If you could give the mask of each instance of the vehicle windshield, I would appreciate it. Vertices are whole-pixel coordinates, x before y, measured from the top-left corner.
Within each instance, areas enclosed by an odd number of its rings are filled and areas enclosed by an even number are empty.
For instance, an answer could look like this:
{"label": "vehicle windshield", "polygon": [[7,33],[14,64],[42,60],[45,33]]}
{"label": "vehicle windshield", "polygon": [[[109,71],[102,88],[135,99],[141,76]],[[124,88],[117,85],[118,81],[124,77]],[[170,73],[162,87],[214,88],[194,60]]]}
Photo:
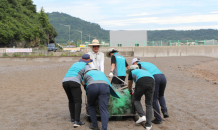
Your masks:
{"label": "vehicle windshield", "polygon": [[53,44],[48,44],[48,47],[55,47],[55,45]]}

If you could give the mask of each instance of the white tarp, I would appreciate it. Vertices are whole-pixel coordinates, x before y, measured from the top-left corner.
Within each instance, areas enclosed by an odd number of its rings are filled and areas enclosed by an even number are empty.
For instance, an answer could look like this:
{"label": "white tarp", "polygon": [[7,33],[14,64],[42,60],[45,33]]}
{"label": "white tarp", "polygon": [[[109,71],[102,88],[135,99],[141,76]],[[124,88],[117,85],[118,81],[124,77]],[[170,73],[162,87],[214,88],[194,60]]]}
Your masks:
{"label": "white tarp", "polygon": [[16,49],[12,48],[14,49],[6,49],[6,54],[8,51],[8,53],[21,52],[32,52],[32,48],[24,48]]}

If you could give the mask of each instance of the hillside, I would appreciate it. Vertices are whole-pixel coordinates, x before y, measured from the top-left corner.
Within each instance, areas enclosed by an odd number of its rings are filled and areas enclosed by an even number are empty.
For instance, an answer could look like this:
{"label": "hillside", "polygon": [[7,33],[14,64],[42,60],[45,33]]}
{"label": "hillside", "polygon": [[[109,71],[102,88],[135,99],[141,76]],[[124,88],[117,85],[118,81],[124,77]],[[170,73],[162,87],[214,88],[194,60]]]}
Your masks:
{"label": "hillside", "polygon": [[[69,39],[69,27],[63,26],[64,25],[70,25],[71,28],[70,33],[70,39],[76,42],[80,39],[81,39],[81,33],[77,31],[82,31],[82,36],[83,44],[86,40],[88,42],[90,37],[86,34],[91,34],[90,40],[92,40],[94,36],[95,37],[100,40],[108,42],[109,40],[109,31],[107,30],[102,29],[98,24],[85,21],[79,18],[73,17],[64,13],[55,12],[51,13],[48,13],[48,15],[50,22],[55,28],[59,35],[55,38],[56,42],[61,43],[66,43]],[[148,30],[148,39],[149,41],[168,40],[197,40],[214,39],[218,38],[218,30],[210,29],[202,29],[200,30],[152,30]]]}
{"label": "hillside", "polygon": [[32,0],[1,0],[0,5],[0,47],[10,47],[14,46],[19,47],[28,47],[41,46],[48,43],[49,42],[54,42],[54,37],[56,37],[57,33],[55,32],[55,28],[51,25],[46,14],[42,8],[38,14],[36,11],[36,6],[34,5]]}
{"label": "hillside", "polygon": [[[106,41],[106,43],[109,39],[109,31],[102,29],[99,25],[95,23],[91,23],[69,15],[64,13],[54,12],[52,13],[48,13],[48,15],[50,22],[55,28],[58,33],[58,35],[55,39],[56,42],[59,43],[66,43],[69,39],[69,27],[65,26],[62,25],[69,25],[70,25],[71,28],[70,33],[70,40],[76,42],[81,39],[81,33],[79,31],[82,31],[82,42],[89,41],[89,34],[91,35],[90,40],[91,42],[94,36],[95,37],[101,41]],[[74,30],[79,30],[77,31]]]}
{"label": "hillside", "polygon": [[213,39],[217,39],[218,37],[218,30],[210,29],[202,29],[200,30],[169,30],[162,30],[148,31],[148,39],[149,41],[166,40],[200,40]]}

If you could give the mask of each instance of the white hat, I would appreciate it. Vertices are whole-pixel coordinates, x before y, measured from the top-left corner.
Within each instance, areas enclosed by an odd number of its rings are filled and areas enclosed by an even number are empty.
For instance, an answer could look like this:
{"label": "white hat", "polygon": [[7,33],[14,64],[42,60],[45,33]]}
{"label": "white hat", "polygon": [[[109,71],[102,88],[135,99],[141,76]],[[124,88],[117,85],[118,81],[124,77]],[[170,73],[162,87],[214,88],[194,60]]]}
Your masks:
{"label": "white hat", "polygon": [[139,66],[137,65],[132,65],[131,64],[130,69],[129,68],[126,72],[127,74],[131,73],[129,72],[135,69],[139,69]]}
{"label": "white hat", "polygon": [[107,53],[106,55],[107,57],[111,57],[110,54],[112,52],[118,52],[118,50],[113,49],[115,48],[110,48]]}
{"label": "white hat", "polygon": [[136,62],[141,61],[139,58],[135,58],[132,60],[132,64]]}
{"label": "white hat", "polygon": [[100,42],[96,39],[93,39],[92,44],[88,44],[88,46],[101,46],[103,45],[98,43]]}

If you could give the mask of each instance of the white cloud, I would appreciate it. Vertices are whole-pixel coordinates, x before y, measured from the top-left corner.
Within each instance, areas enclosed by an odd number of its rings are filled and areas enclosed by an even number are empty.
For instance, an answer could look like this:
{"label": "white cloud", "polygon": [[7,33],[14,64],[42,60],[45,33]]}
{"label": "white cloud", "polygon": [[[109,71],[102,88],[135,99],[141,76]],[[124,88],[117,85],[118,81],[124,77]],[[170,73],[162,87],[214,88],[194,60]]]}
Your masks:
{"label": "white cloud", "polygon": [[193,23],[210,22],[218,22],[218,14],[213,14],[209,15],[198,15],[186,16],[168,17],[147,17],[135,18],[123,20],[116,20],[106,21],[98,22],[99,24],[104,25],[116,26],[123,25],[138,24],[146,24],[150,23],[163,24],[176,24],[189,23]]}
{"label": "white cloud", "polygon": [[160,26],[160,28],[156,28],[148,29],[149,30],[167,30],[171,29],[176,30],[192,30],[207,29],[218,29],[218,25],[210,25],[212,26],[208,25],[210,26],[181,26],[169,27],[165,27],[161,28]]}
{"label": "white cloud", "polygon": [[209,12],[212,13],[218,13],[218,11],[211,11],[213,12]]}
{"label": "white cloud", "polygon": [[132,14],[126,16],[138,16],[149,15],[148,13],[144,12],[145,13],[137,14]]}

